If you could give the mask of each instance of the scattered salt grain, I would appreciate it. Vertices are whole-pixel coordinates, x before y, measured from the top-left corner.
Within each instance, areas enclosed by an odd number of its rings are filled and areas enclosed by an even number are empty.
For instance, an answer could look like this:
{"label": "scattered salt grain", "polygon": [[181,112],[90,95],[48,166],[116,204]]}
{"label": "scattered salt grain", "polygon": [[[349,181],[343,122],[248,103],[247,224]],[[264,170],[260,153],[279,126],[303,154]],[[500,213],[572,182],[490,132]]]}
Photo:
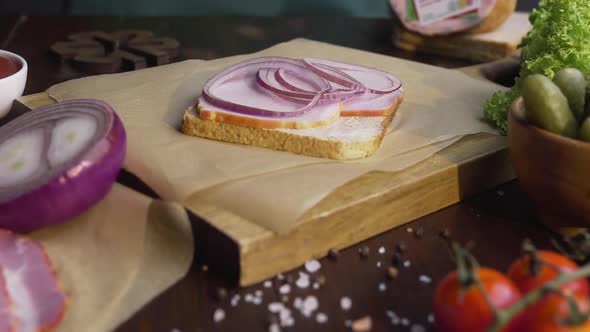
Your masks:
{"label": "scattered salt grain", "polygon": [[350,320],[345,320],[344,324],[346,328],[347,327],[351,327],[352,325],[352,321]]}
{"label": "scattered salt grain", "polygon": [[381,246],[378,250],[378,253],[382,255],[385,254],[386,250],[385,247]]}
{"label": "scattered salt grain", "polygon": [[410,227],[408,227],[407,230],[408,233],[412,233],[413,231],[414,230]]}
{"label": "scattered salt grain", "polygon": [[272,313],[277,313],[281,311],[284,307],[283,303],[279,302],[273,302],[268,304],[268,311],[270,311]]}
{"label": "scattered salt grain", "polygon": [[380,268],[382,265],[381,261],[378,261],[376,264],[377,268]]}
{"label": "scattered salt grain", "polygon": [[420,282],[427,284],[428,284],[432,282],[432,280],[429,276],[425,275],[421,275],[419,278]]}
{"label": "scattered salt grain", "polygon": [[281,330],[278,324],[274,323],[276,324],[270,324],[269,327],[268,332],[281,332]]}
{"label": "scattered salt grain", "polygon": [[342,297],[340,300],[340,305],[342,309],[342,310],[347,311],[352,307],[352,300],[348,297]]}
{"label": "scattered salt grain", "polygon": [[318,323],[323,324],[327,322],[328,320],[328,318],[326,314],[319,312],[316,316],[316,320]]}
{"label": "scattered salt grain", "polygon": [[293,306],[297,309],[301,309],[303,302],[303,301],[300,297],[296,297],[294,300]]}
{"label": "scattered salt grain", "polygon": [[411,267],[411,262],[410,260],[406,260],[405,262],[404,260],[403,266],[407,268]]}
{"label": "scattered salt grain", "polygon": [[313,283],[312,287],[315,291],[316,290],[320,288],[320,284],[316,282],[317,283]]}
{"label": "scattered salt grain", "polygon": [[256,298],[253,298],[252,303],[255,305],[260,305],[262,302],[262,298],[258,297],[254,297]]}
{"label": "scattered salt grain", "polygon": [[314,311],[318,309],[319,305],[319,303],[316,297],[314,296],[310,296],[306,297],[302,304],[301,308],[301,312],[304,316],[309,317],[313,314]]}
{"label": "scattered salt grain", "polygon": [[252,294],[248,293],[246,295],[245,293],[244,300],[245,302],[249,303],[253,301],[254,297]]}
{"label": "scattered salt grain", "polygon": [[279,293],[282,294],[289,294],[291,291],[291,286],[288,284],[284,284],[286,285],[282,285],[279,289]]}
{"label": "scattered salt grain", "polygon": [[307,273],[300,272],[299,277],[295,282],[296,286],[303,289],[309,287],[310,283],[309,275],[305,274]]}
{"label": "scattered salt grain", "polygon": [[280,281],[284,280],[285,278],[283,274],[281,273],[280,273],[276,275],[276,279]]}
{"label": "scattered salt grain", "polygon": [[235,294],[231,299],[230,303],[232,307],[233,307],[237,306],[240,300],[240,296],[239,294]]}
{"label": "scattered salt grain", "polygon": [[263,283],[263,287],[267,288],[271,288],[272,286],[272,282],[269,280],[268,280]]}
{"label": "scattered salt grain", "polygon": [[378,288],[380,292],[384,292],[387,288],[386,284],[384,283],[380,283],[378,287]]}
{"label": "scattered salt grain", "polygon": [[216,309],[214,312],[213,317],[213,321],[216,323],[220,322],[224,320],[226,315],[224,310],[222,309]]}
{"label": "scattered salt grain", "polygon": [[305,263],[305,269],[310,273],[314,273],[318,271],[321,267],[321,263],[317,260],[311,260]]}
{"label": "scattered salt grain", "polygon": [[435,322],[434,315],[431,313],[430,313],[427,318],[427,321],[432,324],[433,323]]}
{"label": "scattered salt grain", "polygon": [[409,326],[410,325],[410,321],[406,318],[401,318],[401,325],[405,326]]}
{"label": "scattered salt grain", "polygon": [[263,292],[260,290],[256,290],[255,292],[255,296],[257,297],[261,297],[263,296]]}
{"label": "scattered salt grain", "polygon": [[425,332],[426,330],[422,325],[418,324],[415,324],[410,328],[410,332]]}

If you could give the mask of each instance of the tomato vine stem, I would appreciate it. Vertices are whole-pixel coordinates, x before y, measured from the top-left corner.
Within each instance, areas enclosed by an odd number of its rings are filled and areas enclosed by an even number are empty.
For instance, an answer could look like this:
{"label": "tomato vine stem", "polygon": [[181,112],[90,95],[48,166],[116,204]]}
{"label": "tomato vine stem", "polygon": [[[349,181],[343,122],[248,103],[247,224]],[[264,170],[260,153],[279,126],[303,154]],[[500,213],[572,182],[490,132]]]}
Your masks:
{"label": "tomato vine stem", "polygon": [[538,289],[527,294],[517,302],[505,309],[494,309],[496,313],[496,318],[491,327],[486,332],[498,332],[504,327],[515,317],[529,306],[535,303],[545,295],[558,289],[562,285],[572,281],[590,276],[590,264],[586,264],[579,269],[571,273],[559,272],[559,276]]}

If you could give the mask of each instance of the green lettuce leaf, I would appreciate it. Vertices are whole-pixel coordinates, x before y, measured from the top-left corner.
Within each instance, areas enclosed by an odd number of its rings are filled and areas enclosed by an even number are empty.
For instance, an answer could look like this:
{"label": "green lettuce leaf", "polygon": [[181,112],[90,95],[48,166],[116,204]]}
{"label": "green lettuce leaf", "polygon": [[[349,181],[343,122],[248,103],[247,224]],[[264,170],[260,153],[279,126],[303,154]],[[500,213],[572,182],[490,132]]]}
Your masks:
{"label": "green lettuce leaf", "polygon": [[511,102],[520,95],[520,80],[531,74],[543,74],[552,78],[557,71],[563,68],[570,67],[577,68],[586,74],[590,75],[590,0],[541,0],[538,8],[531,13],[529,19],[533,27],[520,46],[522,51],[521,60],[521,70],[514,86],[511,90],[496,93],[488,99],[484,105],[484,118],[499,129],[504,134],[507,129],[507,113]]}

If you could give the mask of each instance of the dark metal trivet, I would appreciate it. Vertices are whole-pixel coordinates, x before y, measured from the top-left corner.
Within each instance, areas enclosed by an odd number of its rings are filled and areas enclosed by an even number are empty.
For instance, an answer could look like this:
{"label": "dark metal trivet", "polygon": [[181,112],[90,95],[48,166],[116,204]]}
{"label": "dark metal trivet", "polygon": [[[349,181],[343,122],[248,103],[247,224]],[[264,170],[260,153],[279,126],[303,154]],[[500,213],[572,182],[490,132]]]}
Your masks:
{"label": "dark metal trivet", "polygon": [[77,70],[87,73],[98,74],[111,73],[141,69],[170,63],[179,54],[179,42],[173,38],[163,37],[156,37],[151,31],[137,30],[124,30],[111,33],[99,31],[82,32],[68,36],[69,41],[62,41],[54,43],[51,47],[51,51],[63,61],[67,61]]}

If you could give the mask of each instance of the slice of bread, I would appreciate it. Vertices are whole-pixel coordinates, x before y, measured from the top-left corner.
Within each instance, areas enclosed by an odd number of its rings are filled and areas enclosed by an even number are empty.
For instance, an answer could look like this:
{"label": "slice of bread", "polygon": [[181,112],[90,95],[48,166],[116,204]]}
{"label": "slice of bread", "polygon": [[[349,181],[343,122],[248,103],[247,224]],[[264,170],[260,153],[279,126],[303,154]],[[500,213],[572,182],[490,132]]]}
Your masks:
{"label": "slice of bread", "polygon": [[519,12],[512,15],[499,27],[495,31],[484,33],[454,34],[454,35],[434,37],[423,36],[407,30],[400,26],[394,30],[393,39],[394,45],[406,51],[439,55],[468,60],[476,62],[485,62],[499,60],[517,52],[519,44],[531,28],[528,18],[528,13]]}
{"label": "slice of bread", "polygon": [[242,126],[199,118],[198,107],[194,106],[186,110],[184,114],[181,130],[184,134],[199,137],[284,151],[316,157],[344,160],[358,159],[368,157],[378,149],[397,110],[403,99],[403,95],[399,96],[391,107],[395,110],[385,116],[342,116],[330,125],[320,127],[304,129],[270,129]]}

